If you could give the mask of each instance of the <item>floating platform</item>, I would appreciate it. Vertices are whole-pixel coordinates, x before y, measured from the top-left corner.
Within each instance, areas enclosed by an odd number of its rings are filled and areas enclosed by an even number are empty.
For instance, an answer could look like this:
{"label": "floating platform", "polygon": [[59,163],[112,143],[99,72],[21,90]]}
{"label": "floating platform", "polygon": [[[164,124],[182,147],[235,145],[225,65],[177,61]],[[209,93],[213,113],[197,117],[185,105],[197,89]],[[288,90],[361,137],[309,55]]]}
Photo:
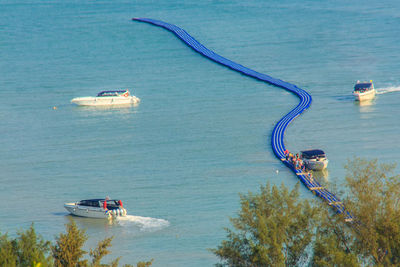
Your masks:
{"label": "floating platform", "polygon": [[309,179],[306,174],[302,173],[294,168],[285,158],[284,152],[286,149],[284,143],[284,134],[287,127],[294,119],[311,106],[312,98],[309,93],[293,84],[277,79],[243,66],[217,54],[204,46],[184,30],[172,24],[161,21],[148,18],[134,18],[131,20],[144,22],[161,27],[173,33],[187,45],[195,51],[207,58],[215,62],[231,69],[245,75],[284,89],[296,95],[300,100],[299,104],[277,122],[273,130],[271,138],[271,143],[272,149],[276,157],[282,161],[287,167],[291,169],[305,186],[312,192],[325,201],[339,213],[347,212],[346,221],[352,221],[352,218],[349,212],[345,210],[343,203],[333,194],[326,189],[313,179]]}

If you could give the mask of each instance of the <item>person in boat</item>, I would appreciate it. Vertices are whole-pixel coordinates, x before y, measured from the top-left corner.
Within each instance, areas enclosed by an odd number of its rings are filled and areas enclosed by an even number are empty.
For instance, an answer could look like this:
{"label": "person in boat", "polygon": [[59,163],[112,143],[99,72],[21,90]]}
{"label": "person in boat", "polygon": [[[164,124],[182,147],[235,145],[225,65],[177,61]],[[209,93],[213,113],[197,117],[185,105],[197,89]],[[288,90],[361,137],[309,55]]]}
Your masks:
{"label": "person in boat", "polygon": [[121,200],[118,201],[120,202],[118,202],[120,207],[123,208],[123,205]]}
{"label": "person in boat", "polygon": [[108,210],[107,207],[107,199],[105,199],[103,203],[103,208],[104,210]]}
{"label": "person in boat", "polygon": [[306,170],[305,164],[302,164],[302,165],[301,169],[303,173],[307,171]]}
{"label": "person in boat", "polygon": [[293,166],[297,171],[298,165],[298,161],[294,155],[293,160]]}
{"label": "person in boat", "polygon": [[292,164],[295,169],[296,169],[296,165],[297,163],[296,156],[293,154],[292,153],[291,162]]}
{"label": "person in boat", "polygon": [[298,159],[298,169],[301,170],[303,169],[303,163],[301,159]]}
{"label": "person in boat", "polygon": [[284,152],[285,158],[287,161],[289,157],[289,153],[290,154],[288,150],[286,149]]}
{"label": "person in boat", "polygon": [[313,177],[311,172],[309,172],[308,171],[307,176],[312,184],[314,181]]}

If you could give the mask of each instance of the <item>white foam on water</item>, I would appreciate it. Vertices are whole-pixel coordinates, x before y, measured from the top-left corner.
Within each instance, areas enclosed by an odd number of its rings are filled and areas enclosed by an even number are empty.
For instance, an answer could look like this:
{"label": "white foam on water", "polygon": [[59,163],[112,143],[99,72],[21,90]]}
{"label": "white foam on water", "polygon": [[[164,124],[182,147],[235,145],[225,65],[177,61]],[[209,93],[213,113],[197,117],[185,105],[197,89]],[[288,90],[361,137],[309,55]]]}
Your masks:
{"label": "white foam on water", "polygon": [[388,87],[376,89],[377,93],[378,94],[382,94],[394,92],[400,92],[400,86],[396,87],[394,86],[392,87]]}
{"label": "white foam on water", "polygon": [[120,225],[125,227],[134,226],[138,227],[141,231],[149,231],[151,232],[163,229],[163,228],[168,227],[170,223],[167,220],[148,217],[135,216],[131,215],[128,215],[124,217],[117,217],[117,220]]}

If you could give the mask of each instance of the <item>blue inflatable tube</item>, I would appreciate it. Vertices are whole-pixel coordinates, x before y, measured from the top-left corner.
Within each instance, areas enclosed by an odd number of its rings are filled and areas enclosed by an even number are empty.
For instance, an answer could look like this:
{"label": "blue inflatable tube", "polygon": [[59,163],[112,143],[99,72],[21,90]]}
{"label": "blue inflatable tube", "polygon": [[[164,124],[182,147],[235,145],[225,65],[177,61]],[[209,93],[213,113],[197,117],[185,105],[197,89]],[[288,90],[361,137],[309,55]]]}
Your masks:
{"label": "blue inflatable tube", "polygon": [[[191,36],[184,30],[172,24],[157,20],[146,18],[134,18],[131,20],[144,22],[164,28],[173,33],[187,45],[194,50],[202,55],[215,62],[248,76],[282,88],[294,94],[299,97],[300,101],[298,105],[282,118],[278,122],[272,131],[271,142],[272,149],[276,157],[284,163],[289,168],[293,171],[303,184],[319,197],[326,201],[339,213],[345,212],[344,206],[336,196],[328,191],[317,182],[303,174],[298,170],[295,169],[292,164],[286,161],[284,153],[286,149],[284,143],[284,134],[287,127],[294,119],[310,107],[312,100],[311,95],[304,90],[295,85],[258,72],[243,66],[219,55],[208,49]],[[347,220],[352,220],[350,215],[346,210],[347,216]]]}

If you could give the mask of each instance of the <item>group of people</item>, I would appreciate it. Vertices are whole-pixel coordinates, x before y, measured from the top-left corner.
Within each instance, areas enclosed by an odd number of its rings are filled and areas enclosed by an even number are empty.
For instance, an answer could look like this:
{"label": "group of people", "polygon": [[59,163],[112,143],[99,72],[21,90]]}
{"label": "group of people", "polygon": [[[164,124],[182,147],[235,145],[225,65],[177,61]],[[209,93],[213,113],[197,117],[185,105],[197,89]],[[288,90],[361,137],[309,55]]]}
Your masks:
{"label": "group of people", "polygon": [[286,160],[290,163],[291,163],[295,170],[301,170],[304,174],[305,172],[305,176],[308,177],[311,182],[313,182],[313,177],[311,171],[307,169],[304,162],[299,154],[294,154],[289,151],[286,149],[284,152]]}

